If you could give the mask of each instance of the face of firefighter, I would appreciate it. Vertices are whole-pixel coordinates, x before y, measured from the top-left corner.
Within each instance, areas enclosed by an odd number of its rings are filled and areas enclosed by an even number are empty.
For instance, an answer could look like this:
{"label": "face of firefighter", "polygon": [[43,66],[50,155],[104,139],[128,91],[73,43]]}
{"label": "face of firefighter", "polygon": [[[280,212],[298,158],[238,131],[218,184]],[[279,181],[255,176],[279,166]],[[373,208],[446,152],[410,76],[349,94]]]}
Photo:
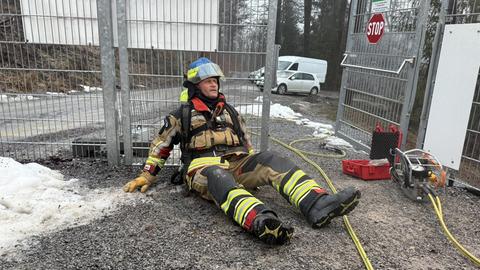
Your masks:
{"label": "face of firefighter", "polygon": [[197,86],[200,90],[202,94],[208,98],[213,99],[217,98],[218,96],[218,83],[217,78],[213,77],[212,77],[204,80],[203,80],[197,84]]}

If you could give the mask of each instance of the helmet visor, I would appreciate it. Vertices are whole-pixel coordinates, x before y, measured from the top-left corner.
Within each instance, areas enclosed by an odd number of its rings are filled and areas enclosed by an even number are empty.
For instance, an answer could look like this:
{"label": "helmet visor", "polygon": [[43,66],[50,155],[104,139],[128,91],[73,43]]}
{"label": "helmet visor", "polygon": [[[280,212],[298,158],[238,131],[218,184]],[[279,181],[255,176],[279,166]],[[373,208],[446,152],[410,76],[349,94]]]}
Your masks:
{"label": "helmet visor", "polygon": [[219,77],[220,79],[225,80],[224,74],[218,65],[214,63],[207,63],[188,70],[187,76],[187,80],[195,84],[196,84],[205,79],[212,77]]}

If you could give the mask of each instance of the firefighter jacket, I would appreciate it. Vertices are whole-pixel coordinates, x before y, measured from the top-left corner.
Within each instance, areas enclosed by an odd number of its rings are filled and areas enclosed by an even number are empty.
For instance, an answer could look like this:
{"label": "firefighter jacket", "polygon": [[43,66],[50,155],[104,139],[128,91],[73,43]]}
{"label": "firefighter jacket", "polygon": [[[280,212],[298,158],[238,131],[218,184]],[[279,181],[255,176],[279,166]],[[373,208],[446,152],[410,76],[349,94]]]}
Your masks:
{"label": "firefighter jacket", "polygon": [[[242,117],[233,109],[227,109],[227,105],[223,94],[220,94],[219,101],[214,110],[210,110],[206,104],[197,97],[192,98],[190,104],[189,109],[190,120],[186,121],[181,119],[187,117],[182,110],[182,106],[168,115],[164,120],[163,125],[158,134],[153,140],[150,146],[149,155],[146,161],[144,171],[148,171],[151,175],[156,175],[163,165],[170,154],[175,144],[181,143],[182,157],[182,161],[184,165],[194,159],[202,157],[222,157],[241,154],[253,153],[253,149],[250,138],[246,132],[246,125]],[[190,123],[189,129],[182,128],[182,123]],[[235,128],[235,123],[240,126]]]}

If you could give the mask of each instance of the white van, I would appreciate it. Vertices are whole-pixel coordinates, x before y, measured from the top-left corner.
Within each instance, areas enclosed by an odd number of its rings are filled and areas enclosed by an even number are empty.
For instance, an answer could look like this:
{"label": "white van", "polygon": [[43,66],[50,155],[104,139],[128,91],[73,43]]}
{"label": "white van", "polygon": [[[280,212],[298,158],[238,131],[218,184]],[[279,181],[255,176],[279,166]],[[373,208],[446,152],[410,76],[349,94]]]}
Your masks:
{"label": "white van", "polygon": [[311,73],[315,74],[318,79],[320,83],[324,83],[327,71],[327,61],[319,59],[310,58],[295,56],[280,56],[278,59],[277,71],[288,71],[286,70],[295,71],[299,71]]}

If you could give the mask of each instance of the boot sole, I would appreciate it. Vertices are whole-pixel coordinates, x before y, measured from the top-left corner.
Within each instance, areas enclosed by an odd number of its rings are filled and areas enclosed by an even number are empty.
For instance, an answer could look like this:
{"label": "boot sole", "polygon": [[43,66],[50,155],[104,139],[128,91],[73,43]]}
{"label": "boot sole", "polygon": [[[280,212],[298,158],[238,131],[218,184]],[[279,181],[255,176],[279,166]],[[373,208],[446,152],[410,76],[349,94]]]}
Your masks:
{"label": "boot sole", "polygon": [[293,234],[295,228],[282,224],[278,219],[273,218],[265,220],[265,224],[262,232],[258,237],[259,239],[269,245],[280,245],[284,244],[289,241]]}
{"label": "boot sole", "polygon": [[326,207],[325,212],[329,214],[319,219],[319,221],[314,224],[313,225],[314,228],[320,228],[325,226],[329,224],[333,218],[335,218],[341,216],[346,215],[352,211],[358,204],[361,196],[360,191],[357,190],[352,196],[342,203],[333,205]]}

